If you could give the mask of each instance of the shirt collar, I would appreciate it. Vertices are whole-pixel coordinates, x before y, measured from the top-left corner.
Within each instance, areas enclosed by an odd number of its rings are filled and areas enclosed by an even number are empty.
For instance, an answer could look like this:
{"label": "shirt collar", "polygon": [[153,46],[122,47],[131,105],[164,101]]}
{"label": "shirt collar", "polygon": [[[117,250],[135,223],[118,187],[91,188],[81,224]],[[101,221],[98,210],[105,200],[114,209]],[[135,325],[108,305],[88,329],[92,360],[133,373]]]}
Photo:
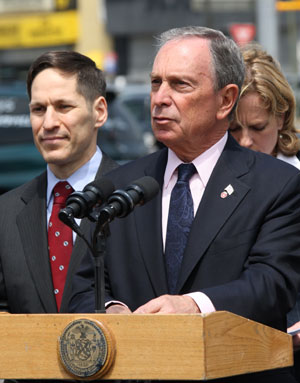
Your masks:
{"label": "shirt collar", "polygon": [[[196,168],[198,174],[203,184],[205,188],[213,170],[225,146],[228,136],[227,131],[224,136],[215,144],[192,161]],[[168,185],[177,167],[182,163],[183,163],[171,149],[168,149],[168,160],[167,165],[165,170],[164,181],[164,188],[168,187]]]}
{"label": "shirt collar", "polygon": [[284,155],[284,154],[280,152],[277,154],[277,158],[294,166],[299,169],[300,169],[300,162],[297,156],[291,156],[289,157]]}
{"label": "shirt collar", "polygon": [[91,159],[75,172],[68,178],[64,180],[57,178],[50,169],[49,165],[47,165],[47,206],[49,205],[52,195],[53,189],[57,182],[62,181],[67,181],[72,187],[74,191],[79,190],[83,190],[84,186],[94,180],[98,170],[100,163],[102,159],[102,153],[98,145],[96,151]]}

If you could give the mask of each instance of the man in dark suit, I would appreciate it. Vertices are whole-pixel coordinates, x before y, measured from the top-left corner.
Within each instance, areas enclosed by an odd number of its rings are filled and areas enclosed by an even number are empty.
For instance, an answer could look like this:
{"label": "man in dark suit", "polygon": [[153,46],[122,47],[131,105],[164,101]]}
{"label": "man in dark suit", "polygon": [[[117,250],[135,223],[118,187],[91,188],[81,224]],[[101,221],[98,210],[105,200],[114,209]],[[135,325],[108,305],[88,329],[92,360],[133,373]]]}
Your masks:
{"label": "man in dark suit", "polygon": [[[143,206],[137,208],[126,218],[115,219],[110,225],[111,235],[107,242],[106,271],[106,305],[108,313],[206,313],[218,310],[225,310],[285,331],[286,327],[286,313],[294,304],[299,286],[300,258],[300,174],[295,168],[268,156],[243,148],[227,133],[230,117],[237,101],[244,74],[243,62],[238,47],[220,32],[200,27],[185,27],[162,33],[160,48],[155,58],[151,75],[151,103],[152,125],[156,138],[168,147],[109,173],[117,188],[123,188],[133,180],[146,175],[154,177],[161,186],[159,195]],[[71,311],[86,312],[94,309],[93,274],[91,260],[87,254],[74,280],[74,293],[70,307]],[[224,379],[220,382],[294,382],[288,368],[275,371]],[[187,166],[194,169],[189,180],[181,176]],[[187,224],[191,209],[194,216],[191,225]]]}
{"label": "man in dark suit", "polygon": [[[47,229],[51,218],[53,200],[53,188],[58,181],[67,181],[73,190],[82,190],[85,185],[117,166],[115,162],[106,156],[97,145],[97,131],[107,120],[107,106],[105,98],[106,85],[103,73],[99,70],[91,59],[76,52],[62,51],[52,51],[42,55],[35,60],[29,69],[27,81],[27,88],[30,101],[30,116],[34,140],[37,147],[47,164],[47,171],[31,181],[5,194],[0,197],[0,301],[8,306],[8,311],[12,313],[51,313],[67,311],[71,288],[71,280],[75,270],[79,265],[86,246],[82,239],[73,237],[74,244],[68,265],[54,264],[55,255],[49,258]],[[64,278],[65,288],[54,290],[51,267],[53,263],[58,272],[64,271],[66,275]],[[86,233],[89,226],[86,218],[81,221],[81,230]],[[55,300],[57,291],[60,296],[60,301]]]}

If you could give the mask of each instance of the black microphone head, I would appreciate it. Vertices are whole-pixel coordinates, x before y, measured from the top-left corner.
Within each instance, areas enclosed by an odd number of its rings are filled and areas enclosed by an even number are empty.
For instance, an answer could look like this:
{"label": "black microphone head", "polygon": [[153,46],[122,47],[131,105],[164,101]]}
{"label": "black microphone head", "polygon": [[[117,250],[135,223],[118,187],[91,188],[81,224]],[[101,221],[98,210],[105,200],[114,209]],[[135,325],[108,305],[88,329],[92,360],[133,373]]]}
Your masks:
{"label": "black microphone head", "polygon": [[[104,203],[107,199],[114,191],[114,186],[112,182],[108,179],[104,178],[100,178],[88,184],[84,187],[83,191],[76,191],[70,194],[67,199],[65,206],[69,208],[68,213],[73,215],[73,217],[78,218],[88,217],[92,210],[96,205],[100,205]],[[69,212],[72,211],[72,213]]]}
{"label": "black microphone head", "polygon": [[110,180],[106,178],[98,178],[100,179],[96,179],[84,187],[83,192],[90,191],[91,191],[96,194],[99,195],[99,200],[105,201],[113,192],[115,189],[114,185],[111,180]]}
{"label": "black microphone head", "polygon": [[143,192],[143,196],[142,201],[143,204],[149,201],[156,196],[159,190],[159,185],[157,181],[152,177],[148,176],[144,176],[144,177],[134,181],[131,185],[127,187],[127,189],[131,188],[135,188],[135,186],[138,186],[141,190]]}

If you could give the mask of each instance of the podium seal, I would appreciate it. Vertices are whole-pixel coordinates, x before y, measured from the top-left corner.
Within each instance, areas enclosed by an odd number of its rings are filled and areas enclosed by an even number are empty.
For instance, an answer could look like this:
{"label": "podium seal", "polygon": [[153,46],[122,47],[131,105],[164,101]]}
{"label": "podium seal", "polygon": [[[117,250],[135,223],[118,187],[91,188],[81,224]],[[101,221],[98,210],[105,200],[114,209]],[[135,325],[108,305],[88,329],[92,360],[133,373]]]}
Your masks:
{"label": "podium seal", "polygon": [[102,323],[94,320],[86,319],[80,319],[73,321],[64,329],[59,341],[59,349],[61,361],[65,369],[72,374],[78,377],[84,378],[96,375],[98,377],[104,374],[112,364],[115,350],[113,341],[109,332]]}

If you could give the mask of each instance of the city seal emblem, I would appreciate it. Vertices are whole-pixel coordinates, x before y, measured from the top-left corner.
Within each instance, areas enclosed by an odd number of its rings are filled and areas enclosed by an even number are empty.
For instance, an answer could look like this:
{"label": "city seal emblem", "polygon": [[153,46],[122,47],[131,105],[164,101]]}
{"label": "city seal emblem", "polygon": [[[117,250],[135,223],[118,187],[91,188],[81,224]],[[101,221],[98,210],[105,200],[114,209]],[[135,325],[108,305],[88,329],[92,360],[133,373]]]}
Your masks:
{"label": "city seal emblem", "polygon": [[111,365],[114,358],[114,343],[109,332],[101,322],[88,319],[80,319],[72,321],[64,330],[59,340],[59,349],[61,361],[65,369],[72,374],[78,377],[84,378],[93,376],[98,377],[104,374]]}

